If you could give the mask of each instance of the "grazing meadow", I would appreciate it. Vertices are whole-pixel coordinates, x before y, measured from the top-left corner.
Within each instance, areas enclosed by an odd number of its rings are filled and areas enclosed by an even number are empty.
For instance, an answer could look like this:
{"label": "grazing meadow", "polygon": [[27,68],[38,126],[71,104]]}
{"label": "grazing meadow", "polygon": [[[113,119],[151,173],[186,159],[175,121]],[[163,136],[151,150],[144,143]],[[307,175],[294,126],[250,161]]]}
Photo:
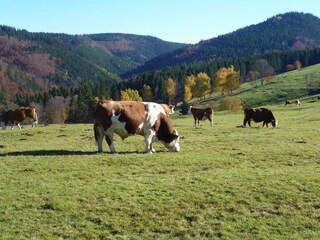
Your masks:
{"label": "grazing meadow", "polygon": [[215,113],[213,128],[208,121],[201,122],[201,127],[194,127],[194,122],[191,116],[173,118],[172,123],[181,136],[180,145],[182,150],[177,153],[169,152],[159,143],[153,144],[157,152],[153,154],[144,154],[145,145],[142,136],[129,137],[123,141],[116,136],[115,146],[119,154],[112,154],[104,143],[104,153],[98,154],[93,135],[92,124],[40,125],[35,129],[25,125],[20,131],[16,126],[13,131],[7,130],[0,132],[0,239],[7,239],[320,239],[320,103],[311,98],[302,99],[301,108],[294,105],[285,106],[281,103],[269,106],[279,123],[279,128],[262,128],[262,123],[253,123],[251,128],[242,128],[243,112],[223,111]]}

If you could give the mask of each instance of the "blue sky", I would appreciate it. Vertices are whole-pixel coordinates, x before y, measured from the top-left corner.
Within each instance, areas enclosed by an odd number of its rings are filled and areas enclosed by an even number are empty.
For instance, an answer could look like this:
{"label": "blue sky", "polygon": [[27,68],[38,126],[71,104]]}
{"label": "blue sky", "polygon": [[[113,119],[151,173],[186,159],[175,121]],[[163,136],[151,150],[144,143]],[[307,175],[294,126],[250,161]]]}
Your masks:
{"label": "blue sky", "polygon": [[1,2],[0,24],[14,27],[18,29],[25,29],[31,32],[48,32],[74,34],[103,33],[128,33],[154,36],[167,41],[190,43],[194,43],[234,31],[252,24],[257,24],[277,14],[292,11],[311,13],[320,18],[320,1],[316,0],[238,0],[223,1],[219,0],[5,0]]}

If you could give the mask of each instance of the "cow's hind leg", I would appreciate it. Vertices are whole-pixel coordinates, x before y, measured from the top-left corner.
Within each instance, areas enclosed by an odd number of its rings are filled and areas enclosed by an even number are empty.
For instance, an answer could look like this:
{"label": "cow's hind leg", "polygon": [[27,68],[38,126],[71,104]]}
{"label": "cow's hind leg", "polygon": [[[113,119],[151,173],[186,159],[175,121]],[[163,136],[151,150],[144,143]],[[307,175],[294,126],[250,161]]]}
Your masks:
{"label": "cow's hind leg", "polygon": [[94,133],[95,139],[97,143],[98,147],[98,152],[101,153],[103,152],[102,144],[104,135],[104,132],[101,126],[98,126],[98,125],[95,121],[94,126]]}
{"label": "cow's hind leg", "polygon": [[246,127],[247,122],[250,128],[251,126],[251,122],[247,119],[245,117],[243,124],[244,127]]}

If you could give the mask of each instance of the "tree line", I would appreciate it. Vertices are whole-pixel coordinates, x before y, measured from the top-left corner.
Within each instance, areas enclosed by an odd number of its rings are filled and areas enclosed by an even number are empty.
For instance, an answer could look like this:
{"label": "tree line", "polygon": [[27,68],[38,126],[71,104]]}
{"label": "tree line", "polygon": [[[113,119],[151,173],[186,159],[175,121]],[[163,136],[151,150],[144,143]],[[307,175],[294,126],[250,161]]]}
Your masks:
{"label": "tree line", "polygon": [[[238,59],[194,63],[187,65],[186,64],[175,67],[171,67],[161,70],[147,72],[132,76],[128,81],[112,82],[107,80],[91,81],[83,81],[79,83],[78,87],[72,88],[63,85],[43,93],[38,93],[32,96],[28,95],[17,95],[13,101],[20,106],[36,103],[42,105],[44,110],[49,103],[55,105],[51,101],[57,101],[59,96],[60,105],[65,106],[63,122],[72,122],[76,123],[92,121],[95,104],[95,99],[99,99],[151,101],[173,104],[182,101],[188,101],[195,97],[201,97],[212,91],[219,92],[224,95],[239,88],[241,82],[249,81],[256,85],[271,81],[274,74],[312,65],[320,62],[320,49],[311,49],[313,50],[298,51],[278,52]],[[64,104],[61,103],[61,98],[64,98]]]}

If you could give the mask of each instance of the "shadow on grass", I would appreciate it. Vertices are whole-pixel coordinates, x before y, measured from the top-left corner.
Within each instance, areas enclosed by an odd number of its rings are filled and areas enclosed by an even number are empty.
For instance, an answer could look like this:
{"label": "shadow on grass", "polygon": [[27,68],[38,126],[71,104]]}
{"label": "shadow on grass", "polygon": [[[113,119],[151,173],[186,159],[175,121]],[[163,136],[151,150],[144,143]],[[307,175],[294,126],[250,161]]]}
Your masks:
{"label": "shadow on grass", "polygon": [[[102,155],[106,154],[110,155],[112,154],[111,152],[107,152],[99,153],[96,151],[82,151],[62,150],[33,150],[31,151],[19,151],[6,153],[2,153],[1,152],[0,157],[11,156],[72,156],[91,155],[97,155],[102,154]],[[125,151],[116,153],[117,154],[145,154],[145,152],[133,151]],[[166,152],[159,149],[158,153],[161,152]]]}
{"label": "shadow on grass", "polygon": [[5,153],[0,154],[0,158],[2,155],[3,157],[6,156],[61,156],[80,155],[90,155],[97,154],[97,152],[81,151],[62,150],[33,150],[29,151],[17,151],[13,152]]}

